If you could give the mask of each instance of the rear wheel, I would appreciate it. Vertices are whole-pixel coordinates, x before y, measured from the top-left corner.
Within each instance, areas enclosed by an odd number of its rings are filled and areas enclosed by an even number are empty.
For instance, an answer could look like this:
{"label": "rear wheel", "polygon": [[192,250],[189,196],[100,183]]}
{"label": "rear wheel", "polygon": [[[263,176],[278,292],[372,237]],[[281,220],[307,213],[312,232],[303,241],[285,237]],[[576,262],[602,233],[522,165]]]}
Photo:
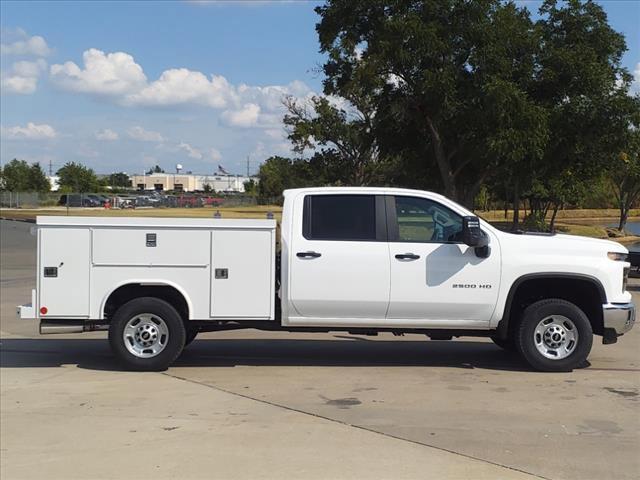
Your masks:
{"label": "rear wheel", "polygon": [[184,347],[186,334],[183,320],[174,307],[165,301],[152,297],[142,297],[130,301],[120,307],[116,312],[111,322],[109,330],[109,341],[113,352],[120,362],[130,369],[145,371],[159,371],[164,370],[174,362]]}
{"label": "rear wheel", "polygon": [[516,343],[518,350],[527,363],[537,370],[553,372],[558,371],[570,371],[584,364],[592,346],[593,336],[591,324],[582,310],[572,303],[559,299],[547,299],[536,302],[525,309],[517,334]]}

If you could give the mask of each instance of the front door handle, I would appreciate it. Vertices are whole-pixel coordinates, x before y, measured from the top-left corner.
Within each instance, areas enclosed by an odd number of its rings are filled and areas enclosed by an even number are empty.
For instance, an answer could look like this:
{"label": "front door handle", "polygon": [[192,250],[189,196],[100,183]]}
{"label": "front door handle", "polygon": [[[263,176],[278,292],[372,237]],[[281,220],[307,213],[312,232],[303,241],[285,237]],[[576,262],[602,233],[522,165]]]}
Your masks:
{"label": "front door handle", "polygon": [[420,258],[420,256],[412,253],[406,253],[404,254],[396,254],[395,257],[396,259],[403,260],[416,260]]}
{"label": "front door handle", "polygon": [[321,253],[316,252],[312,251],[309,251],[305,252],[298,252],[296,255],[297,257],[302,258],[317,258],[321,256]]}

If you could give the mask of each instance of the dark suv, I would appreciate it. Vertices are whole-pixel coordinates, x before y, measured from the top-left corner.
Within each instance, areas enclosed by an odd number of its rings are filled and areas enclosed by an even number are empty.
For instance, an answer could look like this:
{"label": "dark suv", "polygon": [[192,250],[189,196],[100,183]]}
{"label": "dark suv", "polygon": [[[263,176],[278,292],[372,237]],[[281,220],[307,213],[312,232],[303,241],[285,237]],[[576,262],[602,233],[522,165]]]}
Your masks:
{"label": "dark suv", "polygon": [[61,206],[78,207],[97,207],[101,206],[100,201],[91,197],[87,195],[77,194],[65,194],[61,196],[57,204]]}

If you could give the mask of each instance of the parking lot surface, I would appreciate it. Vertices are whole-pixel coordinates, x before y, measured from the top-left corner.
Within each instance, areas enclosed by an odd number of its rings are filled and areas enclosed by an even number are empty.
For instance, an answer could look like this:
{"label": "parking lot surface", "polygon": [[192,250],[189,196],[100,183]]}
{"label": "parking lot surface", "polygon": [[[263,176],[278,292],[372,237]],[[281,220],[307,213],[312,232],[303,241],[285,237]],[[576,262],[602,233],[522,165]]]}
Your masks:
{"label": "parking lot surface", "polygon": [[[640,328],[636,327],[615,345],[602,346],[597,336],[587,367],[570,373],[537,373],[487,340],[470,338],[449,342],[430,341],[418,335],[366,337],[341,334],[298,334],[245,331],[203,334],[188,348],[174,366],[164,373],[121,372],[111,356],[104,332],[76,335],[38,336],[36,322],[15,319],[15,305],[28,302],[35,280],[35,237],[29,235],[30,224],[1,221],[0,398],[0,478],[34,478],[463,478],[640,479]],[[637,281],[630,288],[640,290]]]}

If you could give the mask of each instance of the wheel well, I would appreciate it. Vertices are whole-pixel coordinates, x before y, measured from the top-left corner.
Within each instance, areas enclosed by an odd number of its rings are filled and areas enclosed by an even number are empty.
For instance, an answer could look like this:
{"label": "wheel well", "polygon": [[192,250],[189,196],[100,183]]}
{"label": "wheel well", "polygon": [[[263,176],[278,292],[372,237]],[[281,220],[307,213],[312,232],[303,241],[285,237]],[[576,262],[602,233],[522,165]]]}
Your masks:
{"label": "wheel well", "polygon": [[513,333],[518,325],[522,314],[527,306],[539,300],[550,298],[556,298],[568,301],[576,305],[585,313],[591,324],[594,334],[603,335],[603,321],[602,304],[607,302],[602,287],[597,281],[588,278],[574,277],[552,277],[540,277],[525,279],[515,284],[509,294],[503,318],[498,327],[499,336],[505,338]]}
{"label": "wheel well", "polygon": [[189,308],[186,300],[182,293],[172,286],[164,285],[152,285],[129,284],[119,287],[110,294],[105,303],[104,312],[104,317],[108,320],[117,310],[122,305],[133,299],[141,297],[155,297],[170,303],[178,312],[185,321],[189,318]]}

